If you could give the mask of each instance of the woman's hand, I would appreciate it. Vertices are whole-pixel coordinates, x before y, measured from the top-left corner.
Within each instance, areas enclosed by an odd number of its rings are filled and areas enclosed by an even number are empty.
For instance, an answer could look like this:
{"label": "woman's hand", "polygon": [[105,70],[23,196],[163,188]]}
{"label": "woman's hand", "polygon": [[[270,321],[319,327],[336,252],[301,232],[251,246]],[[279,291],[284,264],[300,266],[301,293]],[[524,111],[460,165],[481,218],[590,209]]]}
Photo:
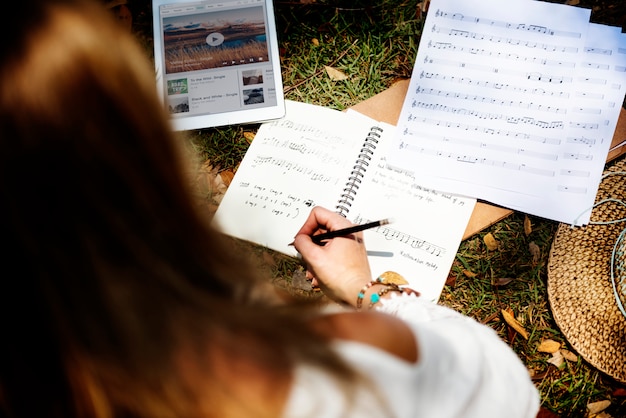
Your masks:
{"label": "woman's hand", "polygon": [[314,279],[327,296],[335,301],[348,303],[354,306],[359,292],[372,278],[362,233],[357,233],[325,241],[325,245],[316,245],[311,238],[314,234],[350,227],[352,223],[340,215],[336,213],[321,207],[315,207],[294,239],[294,246],[302,256],[309,272],[313,275]]}

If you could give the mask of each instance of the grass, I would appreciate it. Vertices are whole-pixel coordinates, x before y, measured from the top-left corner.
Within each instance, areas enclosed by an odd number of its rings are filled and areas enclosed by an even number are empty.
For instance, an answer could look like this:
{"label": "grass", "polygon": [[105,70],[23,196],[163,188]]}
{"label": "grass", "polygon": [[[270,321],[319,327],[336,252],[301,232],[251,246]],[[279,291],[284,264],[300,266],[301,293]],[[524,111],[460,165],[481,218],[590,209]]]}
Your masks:
{"label": "grass", "polygon": [[[516,213],[461,243],[440,302],[492,327],[518,354],[528,367],[541,394],[543,408],[564,417],[588,417],[587,404],[604,399],[611,400],[611,407],[605,411],[615,418],[626,416],[626,398],[615,391],[625,389],[580,359],[565,362],[560,369],[549,363],[550,355],[536,351],[539,342],[548,338],[563,343],[565,348],[572,350],[553,320],[548,303],[546,288],[548,255],[558,223]],[[396,80],[410,77],[423,23],[417,0],[291,0],[275,0],[285,93],[288,99],[312,103],[342,110],[385,90]],[[220,170],[235,170],[249,144],[249,134],[255,132],[259,125],[245,125],[185,132],[192,151],[200,161],[208,160]],[[301,296],[321,298],[319,293],[303,291],[293,287],[292,280],[301,272],[298,262],[267,250],[255,249],[261,268],[267,269],[277,285]],[[622,25],[626,17],[626,7],[618,0],[581,0],[580,5],[593,8],[596,22]],[[133,4],[138,37],[146,45],[147,53],[151,55],[149,9],[147,0],[135,0]],[[504,322],[501,313],[503,309],[509,309],[529,333],[528,339],[523,338]],[[325,71],[326,65],[341,71],[348,77],[341,81],[332,80]],[[499,243],[497,250],[489,250],[483,240],[490,233]]]}

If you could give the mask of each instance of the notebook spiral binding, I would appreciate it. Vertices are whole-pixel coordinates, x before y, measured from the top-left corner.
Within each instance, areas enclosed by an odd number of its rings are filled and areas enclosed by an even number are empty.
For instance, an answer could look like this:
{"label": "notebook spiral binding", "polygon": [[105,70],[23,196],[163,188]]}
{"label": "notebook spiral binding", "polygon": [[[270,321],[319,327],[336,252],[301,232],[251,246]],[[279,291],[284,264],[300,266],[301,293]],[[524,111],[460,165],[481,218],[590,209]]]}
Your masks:
{"label": "notebook spiral binding", "polygon": [[342,216],[347,217],[363,178],[379,141],[380,135],[383,129],[374,125],[370,130],[359,153],[355,163],[335,209]]}

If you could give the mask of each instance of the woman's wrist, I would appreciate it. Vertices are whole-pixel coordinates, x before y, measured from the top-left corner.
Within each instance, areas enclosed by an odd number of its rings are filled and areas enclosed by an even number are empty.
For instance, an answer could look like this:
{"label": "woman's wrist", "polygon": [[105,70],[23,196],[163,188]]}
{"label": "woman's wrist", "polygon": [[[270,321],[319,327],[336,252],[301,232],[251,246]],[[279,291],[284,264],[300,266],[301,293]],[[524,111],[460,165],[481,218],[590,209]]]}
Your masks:
{"label": "woman's wrist", "polygon": [[396,273],[392,272],[385,272],[380,276],[367,282],[359,291],[353,304],[358,311],[364,308],[371,309],[383,298],[390,297],[391,294],[396,293],[405,293],[419,295],[419,292],[412,290],[414,289],[400,287],[400,284],[405,284],[409,283]]}
{"label": "woman's wrist", "polygon": [[367,299],[367,308],[370,309],[383,297],[391,292],[397,292],[401,293],[402,289],[398,285],[391,283],[385,283],[383,278],[379,276],[366,284],[359,292],[355,302],[355,306],[357,310],[361,310]]}

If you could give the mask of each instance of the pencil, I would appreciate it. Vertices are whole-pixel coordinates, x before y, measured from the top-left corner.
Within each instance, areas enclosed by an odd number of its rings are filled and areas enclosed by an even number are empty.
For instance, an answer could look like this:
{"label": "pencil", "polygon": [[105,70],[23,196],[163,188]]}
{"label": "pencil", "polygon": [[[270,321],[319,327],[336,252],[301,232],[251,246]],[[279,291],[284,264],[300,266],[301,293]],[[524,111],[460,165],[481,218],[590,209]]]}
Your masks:
{"label": "pencil", "polygon": [[350,235],[350,234],[384,225],[389,224],[391,221],[388,219],[383,219],[381,220],[367,223],[353,226],[346,228],[315,235],[311,237],[314,243],[321,245],[322,241],[328,240],[333,238]]}

